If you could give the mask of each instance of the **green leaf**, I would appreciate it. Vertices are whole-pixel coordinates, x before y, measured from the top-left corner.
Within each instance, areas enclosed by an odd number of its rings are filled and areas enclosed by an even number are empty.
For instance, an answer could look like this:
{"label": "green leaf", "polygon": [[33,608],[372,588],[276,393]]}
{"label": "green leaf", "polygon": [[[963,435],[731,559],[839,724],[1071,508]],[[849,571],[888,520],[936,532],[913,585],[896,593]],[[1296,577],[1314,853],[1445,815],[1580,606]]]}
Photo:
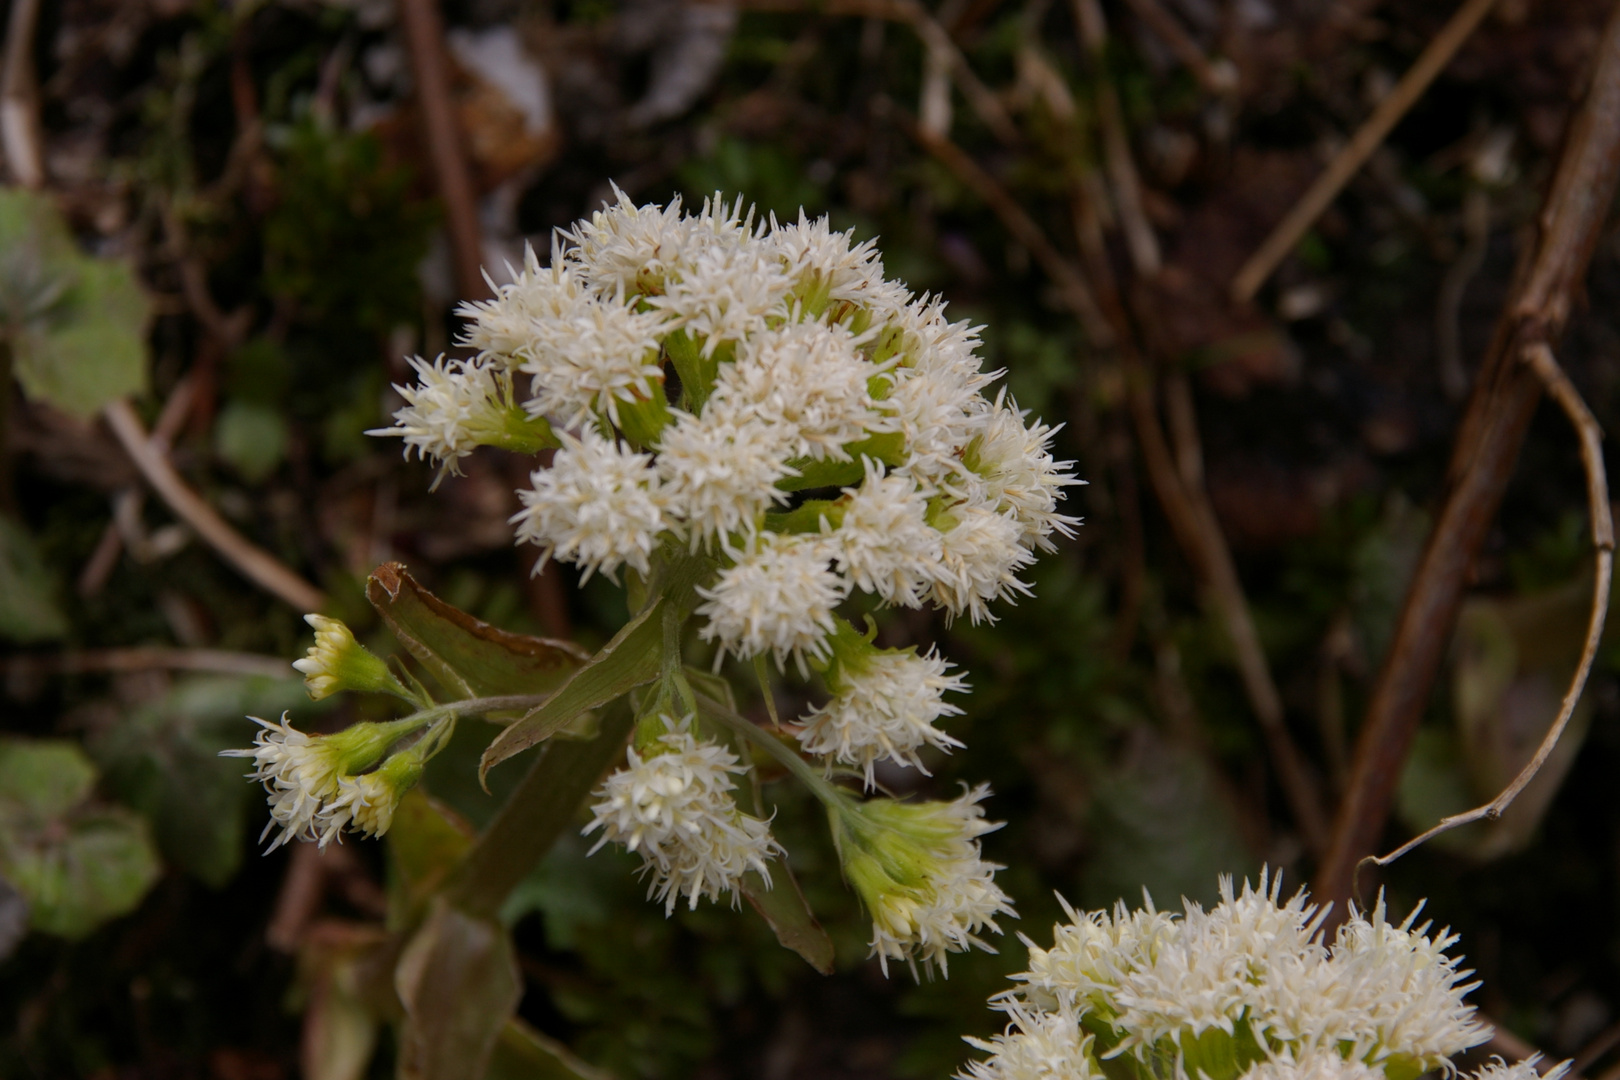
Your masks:
{"label": "green leaf", "polygon": [[663,640],[662,613],[668,598],[661,598],[632,618],[609,642],[544,703],[502,731],[485,750],[480,763],[480,779],[494,766],[544,740],[585,712],[611,702],[636,687],[652,681],[659,673]]}
{"label": "green leaf", "polygon": [[46,316],[23,329],[13,339],[15,375],[27,394],[77,416],[89,417],[113,400],[143,391],[146,385],[145,338],[151,307],[131,268],[120,262],[84,257],[79,258],[74,283]]}
{"label": "green leaf", "polygon": [[68,623],[56,600],[54,580],[39,555],[32,537],[18,524],[0,515],[0,637],[26,644],[61,638],[68,632]]}
{"label": "green leaf", "polygon": [[779,861],[772,871],[772,883],[769,887],[757,871],[750,870],[741,880],[741,892],[772,929],[780,944],[802,956],[815,970],[824,975],[832,975],[834,962],[834,945],[811,911],[793,874],[786,864]]}
{"label": "green leaf", "polygon": [[399,1035],[399,1076],[404,1080],[461,1080],[484,1073],[496,1042],[521,997],[522,983],[510,937],[495,919],[468,915],[440,897],[401,955],[395,974],[395,987],[406,1014]]}
{"label": "green leaf", "polygon": [[387,836],[392,874],[391,887],[395,889],[400,903],[392,906],[402,910],[420,901],[466,853],[473,843],[474,831],[456,812],[418,788],[411,789],[401,800]]}
{"label": "green leaf", "polygon": [[214,433],[215,451],[221,459],[231,466],[248,482],[257,483],[267,478],[281,463],[285,455],[288,439],[287,425],[280,410],[272,406],[248,401],[232,400],[220,411]]}
{"label": "green leaf", "polygon": [[75,742],[67,740],[33,740],[8,738],[0,741],[0,803],[6,804],[4,813],[31,826],[40,826],[64,815],[88,798],[96,781],[95,766]]}
{"label": "green leaf", "polygon": [[485,1080],[610,1080],[608,1074],[585,1063],[560,1043],[540,1033],[519,1019],[513,1018],[506,1023],[499,1036],[484,1076]]}
{"label": "green leaf", "polygon": [[170,693],[138,709],[92,741],[90,747],[118,798],[148,818],[163,856],[204,883],[218,889],[238,871],[244,852],[248,815],[263,795],[242,777],[248,768],[241,759],[219,757],[219,751],[246,744],[253,729],[246,716],[272,717],[306,702],[302,684],[290,670],[288,679],[206,676],[181,679]]}
{"label": "green leaf", "polygon": [[84,937],[102,923],[134,909],[159,875],[159,862],[143,819],[119,807],[85,809],[20,842],[12,837],[0,842],[0,867],[13,886],[30,902],[32,928],[71,939]]}
{"label": "green leaf", "polygon": [[366,596],[403,645],[450,692],[467,697],[541,693],[556,687],[590,657],[588,653],[572,643],[502,631],[448,604],[417,584],[401,563],[385,563],[374,571],[367,583]]}

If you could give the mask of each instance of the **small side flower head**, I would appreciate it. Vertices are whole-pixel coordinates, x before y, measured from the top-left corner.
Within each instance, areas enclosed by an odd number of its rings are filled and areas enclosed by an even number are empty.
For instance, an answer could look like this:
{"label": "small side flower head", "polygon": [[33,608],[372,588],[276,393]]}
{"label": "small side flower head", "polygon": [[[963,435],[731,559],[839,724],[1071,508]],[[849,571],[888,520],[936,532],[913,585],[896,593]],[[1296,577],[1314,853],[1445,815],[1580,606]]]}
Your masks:
{"label": "small side flower head", "polygon": [[705,601],[696,611],[708,620],[699,633],[704,640],[720,642],[720,657],[729,652],[745,659],[771,652],[780,668],[791,655],[804,671],[807,658],[819,660],[827,654],[827,638],[834,627],[834,607],[845,598],[845,585],[829,564],[829,558],[818,538],[764,532],[756,537],[747,550],[737,554],[735,564],[721,571],[712,587],[698,587],[698,593]]}
{"label": "small side flower head", "polygon": [[645,746],[645,756],[634,747],[628,749],[628,764],[614,773],[597,789],[592,821],[583,831],[587,835],[600,829],[602,833],[591,853],[611,841],[643,856],[643,872],[652,875],[648,893],[664,903],[668,915],[683,895],[694,910],[701,896],[717,902],[723,892],[735,892],[743,875],[753,869],[769,882],[769,860],[782,853],[766,822],[740,811],[734,800],[732,775],[745,771],[736,755],[718,744],[701,740],[691,733],[691,717],[677,723],[666,715],[642,722],[664,729],[638,741]]}
{"label": "small side flower head", "polygon": [[906,960],[916,975],[916,963],[945,972],[949,953],[966,951],[970,947],[995,951],[977,935],[985,928],[1001,933],[993,918],[1000,914],[1017,916],[1009,899],[994,882],[994,872],[1002,867],[982,860],[978,837],[1000,826],[985,821],[980,803],[990,792],[983,784],[950,802],[905,803],[881,798],[859,803],[847,798],[829,807],[833,835],[845,874],[873,919],[872,953],[878,956],[886,974],[888,959]]}
{"label": "small side flower head", "polygon": [[528,414],[513,398],[510,373],[497,363],[445,359],[442,355],[430,364],[419,357],[407,358],[419,377],[415,385],[394,385],[407,404],[394,413],[395,427],[369,430],[369,435],[402,437],[407,459],[413,450],[424,460],[431,459],[441,466],[435,485],[447,473],[459,472],[459,462],[481,444],[527,453],[557,445],[548,422]]}
{"label": "small side flower head", "polygon": [[311,826],[322,849],[334,839],[340,839],[344,828],[369,836],[381,836],[387,832],[403,795],[420,780],[425,764],[425,756],[413,747],[391,757],[373,771],[356,776],[343,776],[338,779],[336,794],[325,803]]}
{"label": "small side flower head", "polygon": [[961,709],[944,701],[944,693],[966,691],[966,683],[958,676],[948,674],[952,664],[932,653],[919,656],[915,649],[880,649],[843,620],[828,639],[832,653],[824,674],[832,699],[808,714],[798,738],[806,751],[863,771],[867,787],[873,787],[875,763],[886,759],[925,771],[917,752],[928,744],[944,750],[964,745],[934,726],[936,719],[961,714]]}
{"label": "small side flower head", "polygon": [[383,661],[358,643],[347,626],[340,620],[316,614],[307,614],[304,621],[316,631],[315,642],[303,658],[293,663],[293,667],[304,675],[307,690],[312,699],[321,700],[341,691],[384,692],[408,698],[408,694]]}
{"label": "small side flower head", "polygon": [[271,850],[293,839],[316,840],[321,836],[315,825],[327,802],[338,795],[340,781],[373,765],[408,729],[399,722],[387,724],[360,723],[332,735],[309,735],[292,727],[284,714],[279,724],[252,717],[261,726],[252,748],[221,751],[221,756],[251,758],[257,767],[247,777],[262,782],[268,794],[271,818],[260,838],[262,842],[279,825],[281,833],[270,845]]}

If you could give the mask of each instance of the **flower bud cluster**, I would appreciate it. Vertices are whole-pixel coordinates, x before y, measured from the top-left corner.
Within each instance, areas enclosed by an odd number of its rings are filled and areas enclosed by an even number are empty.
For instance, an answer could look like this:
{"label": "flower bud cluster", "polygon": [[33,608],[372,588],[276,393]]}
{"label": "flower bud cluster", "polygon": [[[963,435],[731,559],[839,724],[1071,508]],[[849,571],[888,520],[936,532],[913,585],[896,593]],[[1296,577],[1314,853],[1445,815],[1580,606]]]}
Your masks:
{"label": "flower bud cluster", "polygon": [[[959,1075],[967,1080],[1017,1080],[1053,1076],[1093,1077],[1107,1061],[1150,1080],[1412,1080],[1431,1069],[1453,1070],[1448,1059],[1491,1036],[1463,997],[1477,985],[1447,952],[1456,936],[1416,924],[1418,910],[1398,924],[1388,922],[1382,898],[1370,913],[1355,910],[1329,943],[1321,935],[1326,911],[1308,903],[1303,892],[1279,904],[1280,881],[1262,876],[1258,890],[1245,883],[1240,894],[1223,878],[1220,903],[1207,912],[1189,901],[1181,915],[1147,909],[1076,913],[1055,928],[1052,949],[1030,945],[1030,970],[1012,977],[1023,985],[991,1000],[1012,1022],[994,1041],[967,1040],[991,1055]],[[1475,1080],[1531,1080],[1536,1071],[1523,1064],[1482,1069]],[[1074,1025],[1096,1037],[1082,1039]]]}
{"label": "flower bud cluster", "polygon": [[330,735],[309,735],[291,726],[284,714],[279,724],[253,717],[261,726],[252,748],[225,750],[220,756],[250,758],[257,766],[248,778],[262,782],[268,795],[271,818],[260,837],[261,842],[279,827],[282,831],[270,844],[268,851],[295,839],[325,846],[349,827],[373,836],[386,832],[400,798],[420,777],[424,760],[422,742],[389,758],[372,772],[364,772],[383,758],[393,744],[418,725],[395,723],[360,723]]}
{"label": "flower bud cluster", "polygon": [[[251,758],[257,766],[248,778],[262,782],[268,794],[271,819],[260,838],[265,840],[278,826],[282,831],[270,845],[271,850],[293,839],[318,843],[323,848],[347,828],[372,836],[387,832],[401,797],[420,779],[426,760],[440,748],[449,731],[445,721],[407,748],[384,758],[395,744],[424,725],[423,720],[409,719],[387,723],[359,723],[331,735],[309,735],[292,727],[284,713],[279,724],[252,717],[261,727],[251,748],[222,751],[221,756]],[[342,691],[388,693],[412,702],[414,698],[382,660],[359,644],[343,621],[311,613],[304,619],[316,632],[315,644],[292,666],[303,674],[310,697],[317,701]]]}

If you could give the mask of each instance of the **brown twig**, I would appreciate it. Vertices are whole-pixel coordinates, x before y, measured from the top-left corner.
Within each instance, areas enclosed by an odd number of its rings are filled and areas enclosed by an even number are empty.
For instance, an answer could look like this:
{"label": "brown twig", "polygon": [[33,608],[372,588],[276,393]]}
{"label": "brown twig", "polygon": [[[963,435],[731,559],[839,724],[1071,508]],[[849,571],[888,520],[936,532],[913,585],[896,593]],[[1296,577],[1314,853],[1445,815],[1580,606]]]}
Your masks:
{"label": "brown twig", "polygon": [[1266,280],[1399,121],[1426,90],[1495,4],[1497,0],[1466,0],[1425,49],[1421,55],[1340,152],[1238,272],[1232,283],[1232,294],[1239,303],[1248,303]]}
{"label": "brown twig", "polygon": [[1077,314],[1093,343],[1101,348],[1112,344],[1114,336],[1088,283],[1075,266],[1057,250],[1045,233],[1009,192],[976,161],[951,140],[935,137],[920,129],[913,119],[893,105],[892,110],[913,138],[989,206],[1015,240],[1024,246],[1060,290],[1067,305]]}
{"label": "brown twig", "polygon": [[1363,856],[1375,850],[1403,764],[1447,644],[1470,569],[1494,517],[1542,391],[1541,377],[1522,359],[1533,344],[1555,348],[1604,227],[1620,173],[1620,10],[1617,6],[1606,27],[1597,52],[1591,87],[1573,121],[1542,213],[1534,246],[1528,251],[1479,373],[1457,437],[1448,473],[1448,493],[1416,569],[1357,740],[1350,781],[1336,817],[1332,844],[1312,889],[1322,901],[1342,901],[1350,895],[1354,871]]}
{"label": "brown twig", "polygon": [[445,49],[445,31],[437,0],[399,0],[398,7],[415,82],[417,102],[438,192],[445,205],[456,286],[463,300],[483,299],[489,293],[482,274],[483,250],[476,192],[461,135],[452,94],[449,58]]}
{"label": "brown twig", "polygon": [[1496,798],[1483,806],[1443,818],[1438,824],[1388,854],[1363,860],[1384,867],[1433,837],[1479,820],[1497,820],[1541,769],[1561,737],[1579,701],[1597,653],[1606,620],[1613,568],[1614,528],[1601,445],[1602,433],[1596,420],[1544,341],[1528,345],[1522,357],[1566,414],[1580,439],[1582,460],[1586,471],[1596,564],[1592,610],[1582,654],[1558,714],[1530,762]]}
{"label": "brown twig", "polygon": [[1166,385],[1166,402],[1174,448],[1167,443],[1158,419],[1146,373],[1138,362],[1130,379],[1129,402],[1150,480],[1182,549],[1192,563],[1202,585],[1205,600],[1223,625],[1246,695],[1259,723],[1281,788],[1306,845],[1320,851],[1327,839],[1326,816],[1304,760],[1287,729],[1283,706],[1262,647],[1231,554],[1206,493],[1189,391],[1183,379],[1172,378]]}
{"label": "brown twig", "polygon": [[175,514],[248,579],[302,612],[319,612],[327,602],[322,592],[262,549],[251,543],[231,526],[177,474],[166,454],[154,447],[142,423],[127,399],[120,399],[108,405],[103,412],[110,427],[136,468]]}
{"label": "brown twig", "polygon": [[160,647],[127,647],[95,650],[74,650],[51,654],[17,654],[0,661],[0,669],[7,678],[29,678],[52,675],[106,674],[153,670],[168,670],[292,679],[298,677],[287,661],[277,657],[221,650]]}
{"label": "brown twig", "polygon": [[1460,309],[1466,287],[1483,263],[1488,250],[1490,218],[1490,198],[1485,188],[1476,186],[1465,194],[1463,206],[1465,244],[1445,274],[1437,297],[1435,333],[1438,368],[1443,392],[1454,401],[1461,401],[1467,395],[1467,376],[1462,363],[1460,336]]}
{"label": "brown twig", "polygon": [[[166,454],[190,415],[197,398],[197,383],[190,374],[177,382],[166,401],[154,426],[151,441],[158,452]],[[80,574],[76,586],[80,597],[89,598],[99,593],[115,568],[123,547],[121,531],[116,516],[105,528],[102,536]]]}
{"label": "brown twig", "polygon": [[1211,62],[1197,43],[1170,12],[1166,11],[1157,0],[1128,0],[1129,6],[1209,93],[1217,95],[1229,94],[1237,88],[1236,70],[1227,62],[1221,61]]}
{"label": "brown twig", "polygon": [[4,71],[0,75],[0,138],[9,172],[19,186],[36,189],[42,187],[46,179],[43,140],[39,111],[39,90],[33,65],[33,51],[39,8],[39,0],[15,0],[10,6],[4,54]]}
{"label": "brown twig", "polygon": [[[928,49],[947,60],[952,75],[964,98],[987,129],[1003,144],[1016,147],[1023,141],[998,97],[977,76],[949,34],[924,6],[915,0],[827,0],[821,3],[810,0],[740,0],[735,6],[751,11],[772,12],[792,12],[813,11],[826,15],[859,17],[901,23],[910,27]],[[728,0],[699,0],[703,2],[732,2]]]}
{"label": "brown twig", "polygon": [[1107,26],[1098,0],[1073,0],[1075,18],[1082,44],[1091,55],[1096,96],[1096,112],[1102,136],[1104,162],[1132,265],[1140,279],[1151,280],[1159,274],[1161,261],[1159,244],[1144,210],[1140,179],[1130,147],[1128,130],[1116,90],[1106,71]]}

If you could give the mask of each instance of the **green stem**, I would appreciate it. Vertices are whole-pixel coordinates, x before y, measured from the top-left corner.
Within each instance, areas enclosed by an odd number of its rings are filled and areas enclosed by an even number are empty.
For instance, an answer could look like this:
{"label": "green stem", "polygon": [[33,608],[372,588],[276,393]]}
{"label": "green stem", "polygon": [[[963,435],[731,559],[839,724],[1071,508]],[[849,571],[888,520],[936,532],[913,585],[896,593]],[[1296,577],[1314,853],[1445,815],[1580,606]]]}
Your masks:
{"label": "green stem", "polygon": [[828,781],[807,762],[779,739],[760,729],[757,725],[721,703],[703,695],[699,695],[697,700],[703,711],[734,732],[753,742],[783,765],[811,790],[813,794],[831,809],[843,809],[851,799],[844,791]]}
{"label": "green stem", "polygon": [[633,722],[629,710],[622,701],[603,710],[601,728],[596,738],[586,741],[554,741],[547,745],[496,817],[475,842],[452,873],[443,890],[450,900],[470,913],[494,917],[512,890],[540,863],[565,828],[574,823],[577,810],[603,774],[621,753]]}
{"label": "green stem", "polygon": [[553,694],[507,695],[464,699],[422,709],[401,719],[395,723],[419,725],[428,722],[454,716],[474,716],[509,710],[529,711],[545,703]]}

